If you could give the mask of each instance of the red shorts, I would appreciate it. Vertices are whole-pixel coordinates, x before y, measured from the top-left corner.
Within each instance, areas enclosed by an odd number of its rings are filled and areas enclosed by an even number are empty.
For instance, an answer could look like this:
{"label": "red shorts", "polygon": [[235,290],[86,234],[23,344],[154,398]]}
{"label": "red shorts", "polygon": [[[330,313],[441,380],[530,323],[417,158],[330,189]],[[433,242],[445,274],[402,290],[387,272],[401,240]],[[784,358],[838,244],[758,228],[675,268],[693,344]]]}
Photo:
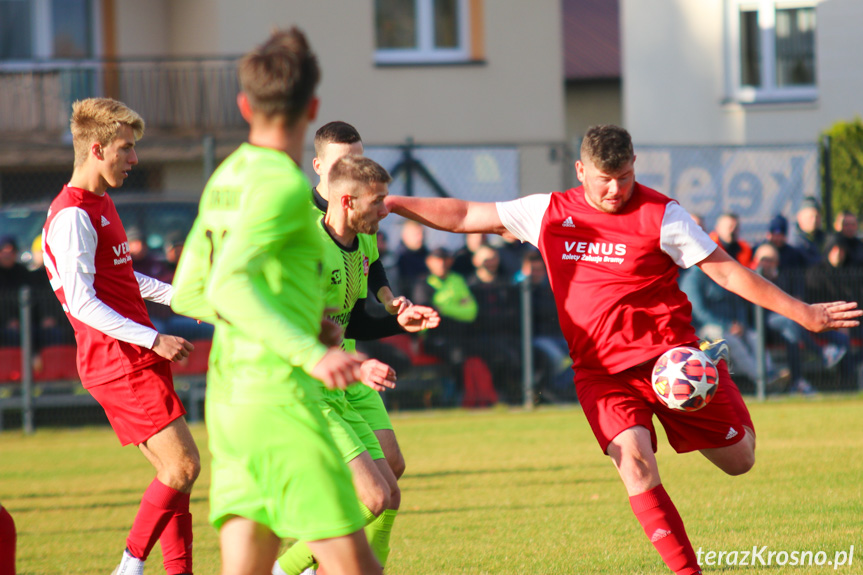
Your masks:
{"label": "red shorts", "polygon": [[138,445],[146,441],[173,421],[186,413],[181,401],[174,390],[170,362],[164,361],[144,368],[120,378],[87,389],[90,393],[104,409],[109,421],[122,445],[134,444]]}
{"label": "red shorts", "polygon": [[657,450],[657,440],[653,420],[654,413],[665,429],[670,445],[679,453],[730,446],[743,439],[745,434],[744,425],[754,431],[753,423],[738,388],[731,378],[725,361],[718,362],[719,384],[716,393],[708,405],[698,411],[686,412],[669,409],[656,395],[651,386],[651,377],[654,361],[652,360],[613,375],[589,371],[582,369],[576,370],[575,382],[577,395],[590,425],[603,451],[607,452],[608,445],[618,434],[635,426],[643,426],[650,431],[653,450]]}

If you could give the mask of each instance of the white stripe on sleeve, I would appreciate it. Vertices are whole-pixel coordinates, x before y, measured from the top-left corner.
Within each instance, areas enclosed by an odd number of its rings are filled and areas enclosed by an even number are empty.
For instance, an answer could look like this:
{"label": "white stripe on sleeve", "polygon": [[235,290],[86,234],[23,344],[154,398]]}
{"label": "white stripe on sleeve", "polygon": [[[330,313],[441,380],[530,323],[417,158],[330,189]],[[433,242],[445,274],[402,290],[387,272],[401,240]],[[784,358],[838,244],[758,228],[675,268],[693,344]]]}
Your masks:
{"label": "white stripe on sleeve", "polygon": [[666,207],[661,226],[660,239],[660,247],[679,267],[688,268],[702,261],[714,251],[718,246],[700,226],[696,223],[688,212],[676,202],[669,202]]}
{"label": "white stripe on sleeve", "polygon": [[135,272],[135,276],[138,282],[141,294],[144,299],[169,306],[171,302],[173,294],[173,289],[172,285],[142,274]]}
{"label": "white stripe on sleeve", "polygon": [[125,318],[100,300],[96,295],[94,285],[94,276],[96,272],[95,259],[97,244],[97,234],[86,212],[79,208],[70,207],[62,210],[56,215],[49,227],[46,239],[55,261],[55,270],[65,293],[67,306],[71,315],[88,326],[116,339],[151,349],[158,333],[153,329]]}
{"label": "white stripe on sleeve", "polygon": [[536,194],[509,201],[496,203],[498,214],[505,227],[517,238],[523,242],[527,242],[537,247],[541,229],[542,220],[551,200],[551,194]]}

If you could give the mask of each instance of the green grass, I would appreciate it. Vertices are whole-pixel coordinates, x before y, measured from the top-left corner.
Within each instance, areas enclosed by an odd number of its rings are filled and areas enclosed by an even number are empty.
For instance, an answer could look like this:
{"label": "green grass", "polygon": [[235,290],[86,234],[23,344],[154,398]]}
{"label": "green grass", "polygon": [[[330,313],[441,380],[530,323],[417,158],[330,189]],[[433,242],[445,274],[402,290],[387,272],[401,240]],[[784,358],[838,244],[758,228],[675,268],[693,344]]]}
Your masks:
{"label": "green grass", "polygon": [[[393,418],[409,467],[402,481],[403,505],[394,529],[388,575],[498,574],[669,574],[633,517],[624,490],[610,462],[600,452],[579,408],[544,408],[533,412],[494,410],[473,412],[451,411],[397,414]],[[740,551],[765,546],[774,551],[826,551],[828,560],[855,545],[854,563],[837,572],[863,573],[863,448],[863,396],[842,396],[810,400],[792,399],[750,405],[758,434],[758,464],[749,474],[736,478],[727,477],[697,454],[675,455],[661,435],[658,457],[665,486],[678,506],[696,551]],[[28,437],[16,432],[0,433],[0,501],[13,513],[19,529],[19,574],[109,573],[116,564],[142,492],[153,475],[147,463],[135,448],[121,448],[109,428],[45,430]],[[206,523],[209,470],[205,428],[192,427],[201,448],[205,466],[193,497],[196,573],[219,573],[217,533]],[[773,567],[712,567],[705,571],[733,575],[762,570],[771,574],[833,573],[833,567]],[[158,544],[148,564],[150,574],[162,571]]]}

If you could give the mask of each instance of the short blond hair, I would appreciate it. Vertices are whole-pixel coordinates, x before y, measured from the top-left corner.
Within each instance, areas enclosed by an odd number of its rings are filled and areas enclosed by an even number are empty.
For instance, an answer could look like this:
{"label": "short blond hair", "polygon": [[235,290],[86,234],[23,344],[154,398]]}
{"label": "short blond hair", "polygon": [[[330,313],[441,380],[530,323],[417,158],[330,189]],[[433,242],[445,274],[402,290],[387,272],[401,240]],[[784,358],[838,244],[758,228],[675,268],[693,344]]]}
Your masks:
{"label": "short blond hair", "polygon": [[77,101],[73,104],[70,125],[73,141],[76,167],[84,163],[89,153],[90,146],[95,142],[104,145],[110,144],[116,137],[121,127],[125,125],[132,128],[136,141],[142,138],[145,127],[144,119],[137,113],[121,102],[108,98],[89,98],[84,100]]}

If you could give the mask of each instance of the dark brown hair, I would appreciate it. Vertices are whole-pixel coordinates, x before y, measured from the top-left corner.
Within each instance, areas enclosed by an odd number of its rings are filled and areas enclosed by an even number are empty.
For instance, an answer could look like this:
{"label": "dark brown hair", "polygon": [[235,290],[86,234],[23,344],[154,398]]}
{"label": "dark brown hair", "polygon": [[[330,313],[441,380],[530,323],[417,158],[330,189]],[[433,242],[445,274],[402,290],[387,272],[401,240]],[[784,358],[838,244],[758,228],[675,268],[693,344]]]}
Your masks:
{"label": "dark brown hair", "polygon": [[612,174],[617,172],[633,159],[634,153],[630,134],[623,128],[613,125],[596,125],[589,128],[582,141],[580,153],[582,160],[588,159],[601,171]]}
{"label": "dark brown hair", "polygon": [[314,142],[315,151],[317,156],[321,156],[324,146],[330,143],[343,144],[351,144],[362,141],[361,137],[356,128],[347,122],[339,121],[332,121],[320,127],[315,133]]}
{"label": "dark brown hair", "polygon": [[239,63],[238,72],[241,88],[248,98],[253,110],[271,118],[281,116],[289,126],[295,124],[307,108],[314,96],[316,87],[320,79],[320,70],[315,56],[304,34],[298,28],[294,27],[288,30],[277,30],[262,44],[244,56]]}

